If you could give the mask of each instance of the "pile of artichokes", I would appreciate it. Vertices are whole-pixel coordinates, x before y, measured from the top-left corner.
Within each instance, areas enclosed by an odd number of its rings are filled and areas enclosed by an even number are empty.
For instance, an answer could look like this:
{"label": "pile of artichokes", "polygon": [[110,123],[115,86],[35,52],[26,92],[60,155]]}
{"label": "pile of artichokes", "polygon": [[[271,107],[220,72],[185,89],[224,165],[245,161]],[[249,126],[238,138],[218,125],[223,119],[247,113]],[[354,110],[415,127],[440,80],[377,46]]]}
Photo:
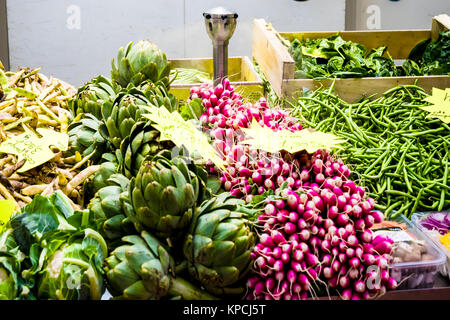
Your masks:
{"label": "pile of artichokes", "polygon": [[164,53],[151,41],[139,41],[119,50],[117,57],[112,63],[111,78],[99,75],[79,88],[69,105],[73,118],[68,128],[70,146],[65,155],[78,159],[78,167],[96,165],[96,172],[83,183],[84,209],[76,211],[61,191],[48,196],[36,196],[32,202],[14,215],[0,234],[0,299],[101,299],[106,290],[116,299],[215,299],[233,295],[242,298],[245,284],[244,278],[250,267],[250,254],[256,238],[249,220],[245,202],[232,197],[221,189],[217,177],[209,175],[203,164],[182,153],[177,157],[171,157],[176,146],[170,141],[161,139],[161,134],[145,116],[148,107],[164,107],[171,112],[180,112],[178,100],[170,92],[170,66]]}

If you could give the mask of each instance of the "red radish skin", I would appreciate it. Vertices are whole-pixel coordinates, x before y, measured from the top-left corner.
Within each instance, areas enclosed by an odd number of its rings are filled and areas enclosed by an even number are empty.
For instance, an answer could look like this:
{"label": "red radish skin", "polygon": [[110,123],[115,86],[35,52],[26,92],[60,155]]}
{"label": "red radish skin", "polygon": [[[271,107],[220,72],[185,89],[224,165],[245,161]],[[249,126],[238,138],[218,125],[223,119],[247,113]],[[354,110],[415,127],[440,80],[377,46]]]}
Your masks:
{"label": "red radish skin", "polygon": [[357,280],[356,282],[355,280],[354,286],[354,290],[359,293],[361,293],[365,292],[366,288],[366,287],[363,281],[361,280]]}

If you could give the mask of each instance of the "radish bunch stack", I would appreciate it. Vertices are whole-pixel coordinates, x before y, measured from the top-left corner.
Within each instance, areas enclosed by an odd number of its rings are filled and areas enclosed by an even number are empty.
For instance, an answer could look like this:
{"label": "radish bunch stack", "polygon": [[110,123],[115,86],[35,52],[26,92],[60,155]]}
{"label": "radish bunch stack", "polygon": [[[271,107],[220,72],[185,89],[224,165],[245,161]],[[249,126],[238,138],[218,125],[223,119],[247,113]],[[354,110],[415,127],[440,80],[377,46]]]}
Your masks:
{"label": "radish bunch stack", "polygon": [[[200,122],[203,127],[204,131],[208,131],[213,141],[213,145],[227,164],[225,171],[221,172],[221,179],[225,190],[238,197],[245,197],[249,203],[254,194],[261,194],[268,190],[274,190],[287,180],[290,186],[293,186],[293,179],[298,175],[295,168],[279,154],[268,154],[262,151],[250,150],[248,146],[238,143],[248,138],[241,129],[250,127],[253,120],[257,121],[259,125],[269,127],[275,131],[286,129],[292,131],[301,130],[302,126],[295,117],[290,117],[285,110],[273,110],[269,108],[264,98],[253,104],[248,102],[244,103],[240,94],[236,93],[228,79],[224,79],[222,83],[213,88],[208,84],[204,84],[199,87],[191,89],[190,99],[201,98],[206,111],[200,118]],[[210,164],[210,171],[217,170]]]}
{"label": "radish bunch stack", "polygon": [[316,295],[317,284],[322,284],[321,288],[328,291],[331,287],[344,299],[370,299],[382,294],[388,289],[394,289],[397,285],[395,280],[389,276],[388,266],[391,261],[392,240],[382,236],[374,237],[369,228],[375,223],[382,222],[383,214],[379,211],[374,210],[374,201],[370,198],[365,198],[365,190],[348,179],[350,172],[342,162],[333,160],[327,152],[318,151],[312,156],[311,163],[301,166],[301,186],[294,190],[288,188],[281,191],[279,198],[267,199],[264,211],[258,218],[258,223],[261,228],[260,241],[252,253],[254,261],[254,275],[248,279],[247,285],[249,290],[247,299],[303,299]]}
{"label": "radish bunch stack", "polygon": [[[376,297],[398,285],[389,275],[388,266],[391,261],[392,240],[381,236],[374,237],[369,228],[383,219],[383,213],[374,210],[374,200],[366,197],[365,190],[349,179],[351,171],[340,159],[334,160],[328,152],[320,150],[311,155],[304,152],[293,155],[286,153],[269,154],[258,150],[252,150],[238,142],[247,138],[241,129],[248,128],[253,120],[274,130],[302,130],[302,126],[285,111],[270,109],[263,98],[254,104],[244,102],[226,78],[221,84],[214,88],[206,84],[191,90],[191,98],[201,98],[206,111],[200,118],[204,131],[208,130],[214,145],[227,164],[225,171],[220,172],[224,188],[235,196],[251,202],[255,195],[266,195],[270,189],[272,195],[265,199],[263,213],[256,219],[260,232],[259,243],[255,246],[252,256],[254,262],[252,275],[247,282],[247,299],[303,299],[316,296],[319,288],[328,291],[332,290],[344,299],[367,299]],[[210,171],[217,170],[211,164]]]}

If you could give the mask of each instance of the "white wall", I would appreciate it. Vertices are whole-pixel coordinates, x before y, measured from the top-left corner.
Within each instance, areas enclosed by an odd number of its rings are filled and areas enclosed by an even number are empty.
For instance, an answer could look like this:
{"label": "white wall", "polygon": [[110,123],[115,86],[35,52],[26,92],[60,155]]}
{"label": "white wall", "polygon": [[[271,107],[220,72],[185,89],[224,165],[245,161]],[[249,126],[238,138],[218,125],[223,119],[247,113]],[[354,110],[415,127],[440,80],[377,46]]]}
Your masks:
{"label": "white wall", "polygon": [[376,29],[392,30],[393,29],[427,29],[431,28],[431,23],[433,16],[444,13],[450,15],[450,0],[401,0],[397,1],[381,0],[352,0],[355,4],[355,14],[353,18],[357,30]]}
{"label": "white wall", "polygon": [[289,0],[156,0],[147,1],[135,0],[8,0],[7,5],[10,58],[10,69],[15,70],[18,66],[42,67],[42,72],[62,79],[74,85],[78,86],[99,74],[109,75],[112,58],[116,55],[118,48],[133,40],[148,39],[157,43],[169,58],[212,56],[212,47],[204,26],[202,13],[206,10],[221,5],[234,10],[239,14],[237,28],[230,42],[229,55],[251,55],[252,24],[253,18],[264,18],[280,31],[309,30],[343,30],[345,26],[345,0],[311,0],[300,2]]}
{"label": "white wall", "polygon": [[[186,42],[185,57],[193,57],[212,56],[211,41],[206,33],[202,13],[206,10],[225,4],[227,8],[238,13],[238,24],[229,45],[229,55],[246,55],[251,57],[253,19],[262,18],[271,23],[279,31],[307,31],[340,30],[345,29],[345,1],[335,0],[312,0],[301,2],[290,0],[230,0],[226,1],[214,0],[186,0],[186,9],[185,38]],[[189,44],[195,41],[195,45]]]}

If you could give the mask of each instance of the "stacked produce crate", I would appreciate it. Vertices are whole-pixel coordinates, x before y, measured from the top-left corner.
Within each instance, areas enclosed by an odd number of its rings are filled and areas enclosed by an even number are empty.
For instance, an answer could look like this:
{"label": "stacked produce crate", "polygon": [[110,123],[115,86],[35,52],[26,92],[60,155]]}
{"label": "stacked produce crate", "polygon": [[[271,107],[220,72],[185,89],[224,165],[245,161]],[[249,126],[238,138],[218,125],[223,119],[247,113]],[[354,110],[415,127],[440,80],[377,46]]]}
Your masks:
{"label": "stacked produce crate", "polygon": [[[294,40],[303,41],[307,39],[313,40],[335,37],[338,32],[285,32],[279,33],[263,19],[255,19],[253,33],[253,56],[278,96],[290,97],[301,94],[305,90],[311,90],[323,86],[329,87],[333,82],[335,92],[343,99],[348,102],[354,102],[362,96],[370,96],[374,94],[379,94],[398,85],[406,85],[417,84],[430,93],[433,87],[444,89],[450,86],[450,76],[444,71],[421,75],[420,71],[413,71],[408,76],[396,71],[393,65],[394,61],[386,59],[385,49],[393,60],[402,60],[407,59],[413,54],[412,50],[418,43],[431,39],[436,40],[440,31],[450,28],[450,16],[443,14],[433,18],[431,30],[387,30],[365,31],[339,31],[339,43],[329,44],[330,56],[328,57],[320,57],[319,48],[314,52],[303,52],[303,56],[309,56],[318,60],[322,58],[326,59],[325,65],[332,55],[338,55],[337,50],[331,47],[342,45],[342,41],[350,41],[354,44],[348,53],[355,56],[346,58],[357,60],[352,68],[341,69],[337,67],[336,71],[345,71],[349,70],[353,72],[341,72],[334,75],[324,73],[322,77],[318,74],[314,75],[299,74],[295,71],[300,63],[298,49],[295,53],[298,57],[296,62],[291,54],[289,46]],[[378,61],[367,61],[372,64],[370,72],[362,69],[364,65],[364,56],[370,58],[371,50],[376,50],[381,52],[374,54],[380,57]],[[375,66],[384,63],[383,67],[379,69]]]}

